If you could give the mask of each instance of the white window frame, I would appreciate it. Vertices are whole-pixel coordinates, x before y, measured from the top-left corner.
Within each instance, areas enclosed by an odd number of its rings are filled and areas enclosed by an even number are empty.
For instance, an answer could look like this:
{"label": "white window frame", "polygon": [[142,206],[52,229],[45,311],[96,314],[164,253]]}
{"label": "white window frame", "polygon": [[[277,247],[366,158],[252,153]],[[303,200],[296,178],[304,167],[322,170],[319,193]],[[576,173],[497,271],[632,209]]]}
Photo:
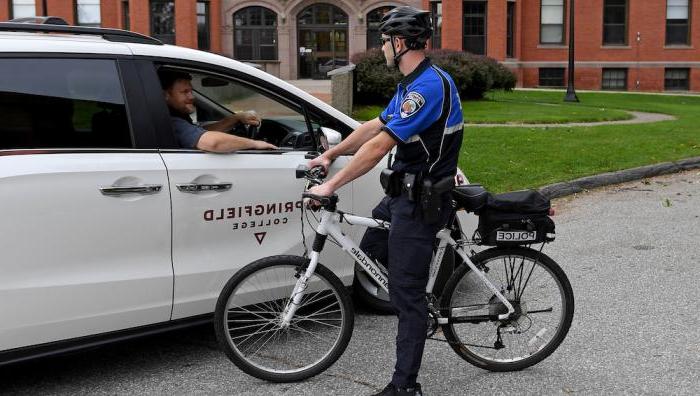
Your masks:
{"label": "white window frame", "polygon": [[11,14],[13,19],[16,18],[33,17],[37,16],[36,13],[36,4],[35,0],[11,0]]}
{"label": "white window frame", "polygon": [[[566,4],[565,0],[540,0],[540,44],[564,44],[565,38],[565,24]],[[560,40],[555,40],[552,38],[545,38],[545,30],[551,30],[545,28],[554,28],[559,26]]]}
{"label": "white window frame", "polygon": [[101,26],[101,0],[75,0],[74,7],[76,25],[84,26],[97,27]]}

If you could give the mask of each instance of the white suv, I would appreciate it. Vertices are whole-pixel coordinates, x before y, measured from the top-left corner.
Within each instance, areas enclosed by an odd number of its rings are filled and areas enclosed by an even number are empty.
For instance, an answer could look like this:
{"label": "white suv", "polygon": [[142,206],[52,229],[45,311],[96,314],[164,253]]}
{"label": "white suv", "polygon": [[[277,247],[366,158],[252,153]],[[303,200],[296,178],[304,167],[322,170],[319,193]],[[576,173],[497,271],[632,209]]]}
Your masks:
{"label": "white suv", "polygon": [[[323,149],[319,138],[341,139],[359,125],[356,121],[291,85],[250,66],[214,54],[163,44],[154,39],[126,31],[77,27],[0,23],[0,136],[0,253],[0,364],[210,320],[219,291],[234,272],[251,261],[272,254],[301,254],[301,181],[294,178],[295,168]],[[162,67],[190,72],[196,92],[196,122],[208,123],[234,111],[255,110],[263,118],[260,129],[230,131],[279,145],[279,150],[214,154],[177,147],[157,73]],[[342,209],[367,216],[382,196],[377,174],[384,161],[371,173],[338,191]],[[354,278],[352,260],[336,249],[326,261],[349,286]],[[333,165],[332,173],[346,164],[350,157],[340,157]]]}

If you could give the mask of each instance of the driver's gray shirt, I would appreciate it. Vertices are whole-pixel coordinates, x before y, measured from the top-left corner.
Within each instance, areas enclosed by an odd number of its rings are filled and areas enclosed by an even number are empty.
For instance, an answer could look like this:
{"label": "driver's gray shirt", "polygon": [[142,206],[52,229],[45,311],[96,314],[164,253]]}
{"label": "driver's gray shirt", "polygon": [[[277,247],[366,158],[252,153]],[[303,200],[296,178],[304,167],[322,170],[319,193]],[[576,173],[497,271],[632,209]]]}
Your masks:
{"label": "driver's gray shirt", "polygon": [[199,140],[206,131],[205,129],[195,124],[187,117],[189,121],[182,116],[171,114],[171,120],[174,134],[178,144],[181,148],[192,149],[196,149]]}

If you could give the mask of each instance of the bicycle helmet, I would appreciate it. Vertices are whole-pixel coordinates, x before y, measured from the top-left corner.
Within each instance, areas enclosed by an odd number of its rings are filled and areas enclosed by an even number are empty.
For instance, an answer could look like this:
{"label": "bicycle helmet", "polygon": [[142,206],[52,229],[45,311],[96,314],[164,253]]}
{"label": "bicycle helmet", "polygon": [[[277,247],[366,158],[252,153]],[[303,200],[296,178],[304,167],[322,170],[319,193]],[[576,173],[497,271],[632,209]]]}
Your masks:
{"label": "bicycle helmet", "polygon": [[428,11],[421,10],[408,6],[400,6],[389,11],[382,17],[379,29],[381,34],[393,37],[399,37],[405,39],[408,48],[414,50],[425,48],[427,41],[432,34],[432,27],[431,16]]}

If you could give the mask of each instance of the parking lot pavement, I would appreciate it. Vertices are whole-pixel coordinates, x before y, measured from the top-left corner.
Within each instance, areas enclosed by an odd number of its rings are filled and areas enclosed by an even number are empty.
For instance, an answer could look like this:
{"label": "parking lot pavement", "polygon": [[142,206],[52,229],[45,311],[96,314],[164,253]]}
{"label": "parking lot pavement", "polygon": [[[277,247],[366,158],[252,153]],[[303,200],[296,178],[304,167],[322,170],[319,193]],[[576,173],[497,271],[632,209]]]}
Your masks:
{"label": "parking lot pavement", "polygon": [[323,80],[301,79],[303,80],[286,80],[291,84],[322,100],[327,103],[331,103],[332,96],[331,93],[331,82],[329,79]]}
{"label": "parking lot pavement", "polygon": [[[420,378],[427,395],[498,394],[696,394],[700,383],[700,290],[700,172],[693,171],[603,189],[556,201],[557,241],[545,249],[547,253],[561,264],[569,276],[576,296],[576,313],[568,337],[555,353],[537,366],[515,373],[490,373],[471,366],[456,356],[446,344],[428,341]],[[0,369],[0,393],[32,394],[194,394],[289,395],[365,395],[381,389],[391,377],[396,318],[358,312],[352,341],[342,358],[325,373],[305,382],[293,384],[272,384],[254,379],[237,370],[217,349],[213,333],[208,326],[111,346],[77,354]]]}

